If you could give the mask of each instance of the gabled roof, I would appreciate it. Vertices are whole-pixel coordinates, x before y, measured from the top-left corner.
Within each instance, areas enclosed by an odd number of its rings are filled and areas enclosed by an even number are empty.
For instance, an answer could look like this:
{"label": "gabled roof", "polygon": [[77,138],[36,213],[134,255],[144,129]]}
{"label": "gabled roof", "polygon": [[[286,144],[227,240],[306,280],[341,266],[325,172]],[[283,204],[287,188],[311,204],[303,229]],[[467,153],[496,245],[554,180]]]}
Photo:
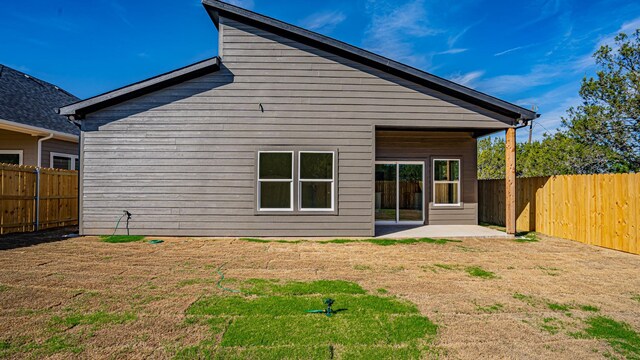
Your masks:
{"label": "gabled roof", "polygon": [[468,102],[510,117],[514,119],[531,120],[540,116],[535,112],[521,107],[423,71],[329,37],[286,23],[245,9],[216,0],[201,0],[217,28],[219,25],[220,16],[244,23],[323,50],[372,67],[425,86]]}
{"label": "gabled roof", "polygon": [[57,132],[79,136],[79,129],[64,117],[57,114],[56,109],[65,104],[79,100],[75,96],[54,85],[4,65],[0,64],[0,120],[23,125],[26,127],[50,130]]}
{"label": "gabled roof", "polygon": [[68,116],[72,116],[76,119],[81,119],[87,114],[142,95],[188,80],[216,71],[220,70],[220,58],[214,57],[144,80],[77,102],[70,104],[59,109],[59,114]]}

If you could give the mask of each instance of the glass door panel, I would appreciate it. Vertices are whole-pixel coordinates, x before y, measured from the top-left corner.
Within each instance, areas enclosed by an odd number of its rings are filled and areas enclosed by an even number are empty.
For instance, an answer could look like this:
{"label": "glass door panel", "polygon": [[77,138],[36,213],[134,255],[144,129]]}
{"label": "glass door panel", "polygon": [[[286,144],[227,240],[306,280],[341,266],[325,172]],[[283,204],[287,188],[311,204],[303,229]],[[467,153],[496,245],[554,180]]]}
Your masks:
{"label": "glass door panel", "polygon": [[397,207],[397,200],[396,196],[397,188],[397,167],[395,163],[390,164],[375,164],[375,221],[392,222],[397,222],[397,217],[396,209]]}
{"label": "glass door panel", "polygon": [[423,200],[424,196],[423,191],[424,187],[423,180],[423,164],[404,164],[400,163],[399,166],[398,184],[399,194],[398,213],[400,222],[406,221],[419,222],[423,221]]}

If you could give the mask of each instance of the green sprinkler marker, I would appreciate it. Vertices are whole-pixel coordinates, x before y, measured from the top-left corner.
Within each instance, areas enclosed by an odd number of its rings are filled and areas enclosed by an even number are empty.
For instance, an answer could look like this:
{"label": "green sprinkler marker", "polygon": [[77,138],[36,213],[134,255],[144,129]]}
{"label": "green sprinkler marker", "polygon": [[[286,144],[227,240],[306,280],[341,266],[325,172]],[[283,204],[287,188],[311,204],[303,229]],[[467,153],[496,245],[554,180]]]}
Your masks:
{"label": "green sprinkler marker", "polygon": [[305,312],[310,313],[323,313],[327,315],[325,316],[331,317],[334,312],[332,309],[332,305],[336,301],[330,298],[328,298],[324,300],[324,304],[328,307],[326,309],[322,310],[308,310]]}

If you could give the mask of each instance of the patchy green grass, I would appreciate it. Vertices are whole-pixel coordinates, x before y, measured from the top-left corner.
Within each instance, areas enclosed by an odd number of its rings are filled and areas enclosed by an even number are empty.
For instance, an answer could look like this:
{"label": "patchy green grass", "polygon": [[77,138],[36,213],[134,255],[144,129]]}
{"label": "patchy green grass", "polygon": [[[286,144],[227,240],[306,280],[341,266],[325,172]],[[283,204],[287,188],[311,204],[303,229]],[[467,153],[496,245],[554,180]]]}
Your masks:
{"label": "patchy green grass", "polygon": [[559,275],[561,270],[559,268],[551,267],[537,266],[537,268],[541,270],[546,274],[550,276],[557,276]]}
{"label": "patchy green grass", "polygon": [[619,322],[611,318],[604,316],[597,316],[586,319],[587,328],[582,332],[573,335],[577,337],[593,338],[607,341],[616,352],[628,359],[640,359],[640,334],[629,325],[623,322]]}
{"label": "patchy green grass", "polygon": [[273,240],[269,239],[251,238],[240,238],[240,240],[244,241],[260,243],[284,243],[295,244],[303,242],[304,240],[299,239],[295,240],[273,239]]}
{"label": "patchy green grass", "polygon": [[[463,242],[460,240],[440,239],[426,238],[391,239],[378,238],[362,239],[343,239],[340,238],[336,239],[317,241],[315,242],[322,244],[337,244],[360,243],[369,243],[381,246],[404,245],[423,243],[442,245],[451,242]],[[270,239],[248,238],[241,238],[240,240],[259,243],[283,243],[296,244],[306,241],[304,240],[288,240]]]}
{"label": "patchy green grass", "polygon": [[456,270],[460,269],[460,267],[459,265],[447,264],[443,264],[437,263],[439,264],[433,264],[435,267],[446,270]]}
{"label": "patchy green grass", "polygon": [[485,279],[492,279],[497,278],[496,274],[492,272],[485,270],[478,266],[470,266],[472,267],[468,267],[464,268],[466,273],[473,277],[477,277]]}
{"label": "patchy green grass", "polygon": [[640,303],[640,294],[636,294],[632,296],[631,299]]}
{"label": "patchy green grass", "polygon": [[[344,358],[421,358],[437,333],[437,326],[421,314],[413,303],[392,297],[369,294],[357,284],[344,281],[282,282],[274,280],[255,279],[244,282],[241,286],[246,293],[240,295],[218,296],[205,296],[194,303],[186,310],[187,324],[207,324],[211,335],[199,344],[179,349],[176,358],[305,358],[311,359]],[[320,314],[308,314],[305,310],[324,309],[323,299],[328,297],[335,299],[333,309],[338,312],[331,317]],[[378,293],[387,294],[386,289],[378,289]]]}
{"label": "patchy green grass", "polygon": [[390,292],[386,289],[382,288],[379,288],[376,290],[378,294],[387,294]]}
{"label": "patchy green grass", "polygon": [[502,310],[504,306],[500,303],[496,303],[491,305],[485,306],[476,305],[476,310],[480,312],[489,313],[494,313],[498,312]]}
{"label": "patchy green grass", "polygon": [[504,232],[506,232],[506,227],[498,225],[482,222],[480,222],[479,225],[482,226],[492,229]]}
{"label": "patchy green grass", "polygon": [[181,287],[196,285],[203,284],[214,284],[215,282],[214,278],[192,278],[194,279],[189,279],[183,280],[178,283],[178,286]]}
{"label": "patchy green grass", "polygon": [[101,236],[100,238],[103,242],[112,243],[122,243],[135,242],[143,240],[146,236],[136,235],[112,235],[108,236]]}
{"label": "patchy green grass", "polygon": [[[90,313],[70,312],[62,316],[54,316],[49,320],[48,325],[44,334],[48,337],[43,341],[34,341],[25,337],[11,339],[0,341],[0,357],[6,357],[20,353],[25,354],[29,354],[29,358],[39,358],[62,354],[68,354],[62,358],[80,354],[85,350],[82,344],[88,337],[93,336],[93,332],[104,326],[108,325],[123,324],[137,319],[136,315],[132,313],[119,313],[100,311]],[[72,333],[66,331],[79,326],[88,326]]]}
{"label": "patchy green grass", "polygon": [[589,305],[582,305],[578,308],[580,308],[580,310],[587,312],[599,312],[600,310],[600,308],[595,306]]}
{"label": "patchy green grass", "polygon": [[[516,236],[514,240],[516,242],[525,243],[532,242],[536,242],[540,241],[540,239],[535,232],[531,231],[528,232],[524,231],[522,232],[518,232],[514,235]],[[482,222],[478,225],[504,232],[506,232],[506,227],[488,223],[484,223]]]}
{"label": "patchy green grass", "polygon": [[542,323],[540,324],[540,328],[544,331],[549,333],[553,335],[557,334],[562,328],[562,322],[560,321],[556,318],[551,317],[547,317],[542,319]]}
{"label": "patchy green grass", "polygon": [[330,240],[325,240],[319,241],[319,243],[326,244],[343,244],[359,242],[362,240],[350,239],[332,239]]}
{"label": "patchy green grass", "polygon": [[565,311],[565,312],[570,310],[573,308],[572,306],[568,304],[564,304],[549,302],[547,302],[547,306],[550,310],[557,311]]}
{"label": "patchy green grass", "polygon": [[535,232],[523,232],[516,234],[516,238],[513,240],[516,242],[523,243],[538,242],[541,240],[540,239]]}
{"label": "patchy green grass", "polygon": [[428,238],[411,238],[407,239],[366,239],[361,241],[368,242],[377,245],[381,246],[402,245],[414,244],[419,243],[423,243],[443,245],[452,242],[461,242],[461,240],[438,239]]}
{"label": "patchy green grass", "polygon": [[361,271],[372,270],[372,267],[368,265],[363,265],[357,264],[353,266],[353,269],[356,270]]}
{"label": "patchy green grass", "polygon": [[338,280],[320,280],[309,282],[292,281],[288,282],[282,282],[278,280],[256,279],[251,279],[244,282],[241,287],[243,293],[250,295],[259,295],[263,296],[274,295],[285,295],[290,296],[320,294],[364,294],[367,292],[356,283]]}
{"label": "patchy green grass", "polygon": [[51,327],[67,329],[80,325],[91,325],[95,327],[110,324],[121,324],[136,320],[137,316],[132,313],[119,313],[100,311],[90,313],[73,313],[63,316],[55,316],[51,318],[50,323]]}
{"label": "patchy green grass", "polygon": [[2,341],[2,346],[0,346],[0,357],[6,357],[20,353],[28,353],[30,358],[39,358],[51,356],[55,354],[68,354],[67,357],[79,354],[85,349],[81,344],[81,339],[79,335],[63,334],[55,334],[40,342],[30,341],[25,338],[21,338],[11,341]]}
{"label": "patchy green grass", "polygon": [[524,302],[531,306],[535,306],[536,302],[535,298],[534,297],[530,295],[526,295],[521,293],[514,293],[513,296],[513,298]]}
{"label": "patchy green grass", "polygon": [[462,245],[456,245],[456,248],[460,249],[463,252],[482,252],[479,249]]}
{"label": "patchy green grass", "polygon": [[0,284],[0,292],[8,291],[11,288],[8,285]]}

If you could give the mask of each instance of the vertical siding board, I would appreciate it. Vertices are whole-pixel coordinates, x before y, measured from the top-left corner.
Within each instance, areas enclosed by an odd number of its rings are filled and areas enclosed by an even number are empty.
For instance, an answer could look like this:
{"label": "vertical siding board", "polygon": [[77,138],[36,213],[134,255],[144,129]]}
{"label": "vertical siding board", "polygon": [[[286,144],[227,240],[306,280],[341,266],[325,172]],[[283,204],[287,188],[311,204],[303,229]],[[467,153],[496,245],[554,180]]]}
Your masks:
{"label": "vertical siding board", "polygon": [[[533,209],[528,212],[524,211],[519,214],[519,231],[526,227],[528,215],[535,217],[529,221],[530,229],[547,235],[569,239],[585,243],[636,254],[640,253],[638,234],[640,217],[640,174],[600,174],[596,175],[570,175],[522,179],[518,179],[518,198],[520,209],[527,201]],[[481,220],[496,224],[504,224],[504,205],[502,201],[503,195],[495,186],[505,182],[502,180],[481,180],[478,185],[480,202],[479,207]]]}

